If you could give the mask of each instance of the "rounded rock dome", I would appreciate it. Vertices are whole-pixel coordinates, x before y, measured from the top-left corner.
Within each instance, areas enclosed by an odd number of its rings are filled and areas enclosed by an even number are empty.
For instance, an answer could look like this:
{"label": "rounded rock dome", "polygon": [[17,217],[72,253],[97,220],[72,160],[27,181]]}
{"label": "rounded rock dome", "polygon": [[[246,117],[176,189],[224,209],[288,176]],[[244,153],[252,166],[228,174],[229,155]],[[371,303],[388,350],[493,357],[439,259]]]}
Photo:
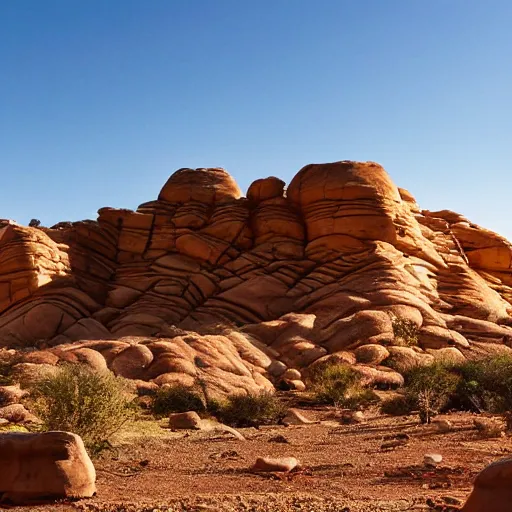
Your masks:
{"label": "rounded rock dome", "polygon": [[382,166],[373,162],[340,161],[332,163],[320,164],[311,164],[301,169],[291,182],[287,191],[287,197],[293,202],[303,207],[320,200],[344,200],[377,199],[385,198],[399,202],[401,201],[398,189]]}
{"label": "rounded rock dome", "polygon": [[220,202],[225,202],[231,200],[235,200],[241,197],[241,192],[237,184],[228,172],[221,168],[200,168],[196,169],[184,168],[178,170],[172,174],[161,190],[158,199],[172,203],[183,203],[191,201],[196,201],[210,204]]}

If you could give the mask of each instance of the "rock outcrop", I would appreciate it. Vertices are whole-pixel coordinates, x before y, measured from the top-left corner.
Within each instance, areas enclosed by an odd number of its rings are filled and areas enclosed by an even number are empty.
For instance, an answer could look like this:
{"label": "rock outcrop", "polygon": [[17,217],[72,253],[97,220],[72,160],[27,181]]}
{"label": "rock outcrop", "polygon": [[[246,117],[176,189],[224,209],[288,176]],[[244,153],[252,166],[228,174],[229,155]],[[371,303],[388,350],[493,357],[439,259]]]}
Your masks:
{"label": "rock outcrop", "polygon": [[[422,211],[410,193],[397,187],[379,164],[345,161],[304,167],[285,189],[284,182],[274,177],[254,181],[244,198],[232,177],[222,169],[181,169],[170,177],[156,200],[142,204],[136,211],[102,208],[96,221],[62,223],[49,229],[23,227],[11,221],[0,221],[0,347],[39,350],[36,354],[25,352],[23,364],[55,365],[59,360],[80,361],[99,369],[108,367],[118,375],[161,385],[179,381],[188,385],[199,381],[206,393],[218,394],[271,388],[290,367],[307,374],[307,367],[332,356],[355,365],[369,381],[398,386],[402,376],[385,365],[392,359],[396,368],[447,357],[456,360],[512,349],[512,246],[507,240],[450,211]],[[397,326],[405,323],[414,335],[406,341]]]}

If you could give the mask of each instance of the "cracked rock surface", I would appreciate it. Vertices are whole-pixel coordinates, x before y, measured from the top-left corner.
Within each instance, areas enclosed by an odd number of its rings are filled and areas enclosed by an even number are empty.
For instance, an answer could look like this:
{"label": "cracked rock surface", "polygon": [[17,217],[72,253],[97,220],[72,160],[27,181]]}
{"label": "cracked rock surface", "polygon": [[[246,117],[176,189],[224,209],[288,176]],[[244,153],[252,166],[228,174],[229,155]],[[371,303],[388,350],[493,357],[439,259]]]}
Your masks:
{"label": "cracked rock surface", "polygon": [[[37,354],[24,352],[22,364],[54,365],[61,360],[78,360],[97,368],[107,367],[124,377],[160,385],[176,382],[201,385],[211,395],[272,389],[278,375],[293,367],[305,375],[309,366],[332,356],[355,365],[370,382],[399,386],[402,375],[386,366],[391,359],[395,368],[446,357],[456,360],[512,349],[512,246],[505,238],[478,226],[455,212],[421,210],[410,193],[397,187],[383,168],[376,163],[344,161],[304,166],[287,186],[275,176],[254,181],[244,198],[234,179],[223,169],[180,169],[169,178],[156,200],[141,204],[136,211],[100,208],[97,220],[58,224],[50,228],[31,228],[0,220],[0,347],[20,349],[39,348]],[[415,344],[404,345],[393,325],[397,317],[415,328]]]}

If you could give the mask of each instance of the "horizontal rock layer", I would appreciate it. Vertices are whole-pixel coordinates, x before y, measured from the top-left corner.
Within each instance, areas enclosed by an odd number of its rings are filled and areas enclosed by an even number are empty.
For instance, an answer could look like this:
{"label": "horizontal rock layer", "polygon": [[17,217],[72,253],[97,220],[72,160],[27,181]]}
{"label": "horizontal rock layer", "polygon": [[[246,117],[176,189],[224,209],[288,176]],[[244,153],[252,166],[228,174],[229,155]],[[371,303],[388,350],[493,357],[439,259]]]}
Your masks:
{"label": "horizontal rock layer", "polygon": [[[397,187],[378,163],[341,162],[304,166],[287,187],[275,176],[253,182],[244,198],[232,177],[222,169],[181,169],[170,177],[156,200],[142,204],[136,211],[102,208],[97,220],[59,224],[50,229],[23,227],[11,221],[0,221],[0,347],[44,348],[52,356],[91,359],[91,350],[102,356],[95,364],[105,365],[124,377],[164,384],[177,380],[188,383],[200,381],[212,394],[269,388],[289,367],[301,370],[333,356],[356,365],[371,380],[397,385],[401,377],[385,365],[393,359],[394,367],[446,357],[456,360],[509,349],[512,344],[512,254],[510,242],[453,212],[421,210],[410,193]],[[397,320],[413,327],[415,343],[407,347],[397,328]]]}

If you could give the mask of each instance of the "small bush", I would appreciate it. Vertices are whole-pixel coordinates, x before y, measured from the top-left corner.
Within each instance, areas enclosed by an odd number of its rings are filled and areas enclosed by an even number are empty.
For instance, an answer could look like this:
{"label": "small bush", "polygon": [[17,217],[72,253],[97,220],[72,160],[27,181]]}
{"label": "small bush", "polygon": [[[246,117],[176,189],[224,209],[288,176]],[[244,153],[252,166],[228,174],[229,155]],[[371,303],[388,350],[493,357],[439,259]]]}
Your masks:
{"label": "small bush", "polygon": [[461,381],[457,389],[457,398],[462,407],[475,410],[501,414],[505,414],[512,410],[512,356],[500,355],[473,361],[467,361],[457,367],[457,371],[461,377]]}
{"label": "small bush", "polygon": [[235,427],[247,427],[278,423],[286,415],[286,409],[280,400],[273,394],[267,392],[263,392],[259,394],[242,394],[229,396],[224,402],[212,401],[209,404],[209,411],[214,415],[222,422]]}
{"label": "small bush", "polygon": [[380,409],[382,413],[394,416],[399,416],[408,415],[412,413],[416,410],[418,406],[417,401],[413,395],[407,393],[403,395],[398,395],[383,402]]}
{"label": "small bush", "polygon": [[418,328],[415,323],[410,320],[404,318],[393,316],[392,319],[392,324],[395,341],[396,345],[413,346],[418,346],[419,332]]}
{"label": "small bush", "polygon": [[109,372],[98,373],[82,365],[63,365],[56,374],[46,376],[32,385],[32,396],[34,400],[34,410],[43,422],[42,429],[47,430],[61,430],[73,432],[81,436],[86,447],[94,454],[118,431],[131,415],[131,404],[126,397],[121,381]]}
{"label": "small bush", "polygon": [[419,411],[420,419],[423,423],[430,423],[432,417],[439,413],[447,406],[459,385],[460,377],[453,372],[453,368],[441,363],[435,363],[427,366],[417,366],[410,369],[404,375],[406,389],[406,393],[410,396],[410,400],[414,400]]}
{"label": "small bush", "polygon": [[309,377],[310,387],[318,402],[333,405],[340,407],[358,408],[379,400],[374,392],[368,389],[363,388],[360,383],[361,376],[355,369],[348,365],[337,362],[328,362],[313,369]]}
{"label": "small bush", "polygon": [[182,384],[175,384],[168,387],[160,388],[155,395],[151,407],[153,414],[157,417],[163,417],[172,413],[194,411],[199,413],[205,411],[206,409],[200,390],[194,388],[190,388]]}

